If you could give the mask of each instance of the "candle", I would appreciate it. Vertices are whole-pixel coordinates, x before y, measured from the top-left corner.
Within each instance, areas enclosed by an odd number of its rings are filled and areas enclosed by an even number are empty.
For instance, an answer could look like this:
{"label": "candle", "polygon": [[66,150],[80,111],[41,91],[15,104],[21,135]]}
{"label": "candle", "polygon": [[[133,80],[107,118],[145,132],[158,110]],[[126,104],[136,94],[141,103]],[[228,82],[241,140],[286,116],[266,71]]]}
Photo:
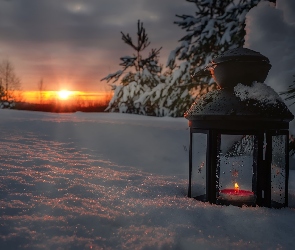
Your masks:
{"label": "candle", "polygon": [[255,196],[253,192],[251,191],[246,190],[242,190],[240,189],[238,184],[236,182],[233,189],[226,189],[220,190],[219,197],[219,199],[228,201],[247,202],[255,202]]}

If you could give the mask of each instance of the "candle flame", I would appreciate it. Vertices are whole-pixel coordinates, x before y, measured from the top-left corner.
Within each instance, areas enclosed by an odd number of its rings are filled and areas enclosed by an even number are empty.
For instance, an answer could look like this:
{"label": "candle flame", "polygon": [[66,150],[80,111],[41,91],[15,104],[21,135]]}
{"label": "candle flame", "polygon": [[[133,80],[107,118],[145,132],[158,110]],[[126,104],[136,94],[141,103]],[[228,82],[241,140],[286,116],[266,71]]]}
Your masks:
{"label": "candle flame", "polygon": [[234,187],[235,191],[239,191],[239,187],[238,183],[235,183]]}

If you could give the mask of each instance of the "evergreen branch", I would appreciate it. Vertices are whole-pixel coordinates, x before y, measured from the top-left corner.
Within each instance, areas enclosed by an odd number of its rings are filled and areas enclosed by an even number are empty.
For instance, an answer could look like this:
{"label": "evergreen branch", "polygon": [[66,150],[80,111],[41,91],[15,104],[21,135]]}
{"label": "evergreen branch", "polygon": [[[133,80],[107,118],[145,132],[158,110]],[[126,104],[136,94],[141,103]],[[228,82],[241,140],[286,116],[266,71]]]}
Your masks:
{"label": "evergreen branch", "polygon": [[141,60],[141,61],[145,62],[145,64],[151,60],[157,57],[158,57],[159,53],[162,48],[161,46],[159,49],[152,49],[149,55],[150,56],[145,59]]}
{"label": "evergreen branch", "polygon": [[291,156],[295,155],[295,140],[293,135],[290,135],[289,142],[289,152]]}
{"label": "evergreen branch", "polygon": [[145,30],[145,28],[143,28],[143,23],[138,20],[138,33],[137,31],[138,39],[138,50],[137,50],[138,52],[143,50],[150,45],[150,42],[148,40],[148,36]]}
{"label": "evergreen branch", "polygon": [[[284,99],[287,101],[290,100],[295,99],[295,81],[294,79],[294,83],[289,86],[288,90],[278,93],[281,95],[283,95],[288,96]],[[290,104],[290,106],[294,104],[295,104],[295,102],[294,102]],[[295,78],[295,75],[294,76]]]}
{"label": "evergreen branch", "polygon": [[106,80],[107,82],[107,84],[110,80],[114,79],[113,83],[117,81],[118,81],[118,80],[126,69],[128,68],[126,67],[122,70],[118,70],[117,72],[109,74],[109,75],[101,79],[101,81]]}
{"label": "evergreen branch", "polygon": [[122,40],[127,44],[129,45],[138,52],[142,51],[143,50],[148,46],[150,45],[150,42],[148,40],[148,36],[146,32],[144,26],[143,28],[143,23],[138,20],[137,35],[137,45],[134,44],[130,35],[128,32],[126,36],[121,30],[122,38]]}
{"label": "evergreen branch", "polygon": [[126,36],[123,32],[121,32],[122,36],[122,40],[127,44],[129,45],[136,50],[137,50],[137,47],[133,44],[132,39],[128,33],[127,34]]}
{"label": "evergreen branch", "polygon": [[126,68],[130,67],[135,66],[135,62],[137,59],[136,55],[135,57],[124,56],[126,57],[122,57],[119,59],[123,61],[124,62],[120,63],[120,65],[125,67]]}

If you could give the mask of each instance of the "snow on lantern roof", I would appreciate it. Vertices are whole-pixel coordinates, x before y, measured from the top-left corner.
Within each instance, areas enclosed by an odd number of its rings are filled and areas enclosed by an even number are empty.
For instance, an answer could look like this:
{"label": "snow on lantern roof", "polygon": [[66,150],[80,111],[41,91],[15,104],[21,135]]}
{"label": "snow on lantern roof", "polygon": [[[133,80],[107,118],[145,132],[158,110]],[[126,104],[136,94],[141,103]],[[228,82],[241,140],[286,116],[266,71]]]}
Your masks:
{"label": "snow on lantern roof", "polygon": [[256,82],[252,82],[252,86],[247,86],[240,83],[234,87],[234,92],[237,97],[242,101],[249,100],[254,100],[258,101],[263,104],[277,104],[281,102],[283,102],[282,98],[270,87],[265,84]]}
{"label": "snow on lantern roof", "polygon": [[224,118],[235,120],[248,119],[258,120],[289,121],[293,119],[293,116],[283,101],[275,91],[270,87],[263,83],[254,82],[250,87],[239,83],[232,91],[225,91],[221,89],[211,91],[192,104],[191,108],[184,115],[187,120],[214,120]]}

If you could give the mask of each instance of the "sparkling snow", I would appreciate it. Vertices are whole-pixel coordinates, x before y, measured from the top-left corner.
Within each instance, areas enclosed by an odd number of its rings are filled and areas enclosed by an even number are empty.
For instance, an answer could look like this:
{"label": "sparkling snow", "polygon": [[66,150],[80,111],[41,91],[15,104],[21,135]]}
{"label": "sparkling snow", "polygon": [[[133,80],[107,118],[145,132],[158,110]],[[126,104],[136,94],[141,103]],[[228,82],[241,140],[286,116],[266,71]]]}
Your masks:
{"label": "sparkling snow", "polygon": [[290,172],[290,207],[281,209],[223,206],[212,205],[194,200],[186,197],[188,173],[188,143],[189,137],[187,121],[183,118],[161,118],[122,114],[94,113],[57,114],[7,110],[0,110],[0,132],[1,136],[0,159],[1,163],[0,176],[1,195],[0,206],[0,243],[1,249],[234,249],[294,249],[295,219],[295,170]]}

